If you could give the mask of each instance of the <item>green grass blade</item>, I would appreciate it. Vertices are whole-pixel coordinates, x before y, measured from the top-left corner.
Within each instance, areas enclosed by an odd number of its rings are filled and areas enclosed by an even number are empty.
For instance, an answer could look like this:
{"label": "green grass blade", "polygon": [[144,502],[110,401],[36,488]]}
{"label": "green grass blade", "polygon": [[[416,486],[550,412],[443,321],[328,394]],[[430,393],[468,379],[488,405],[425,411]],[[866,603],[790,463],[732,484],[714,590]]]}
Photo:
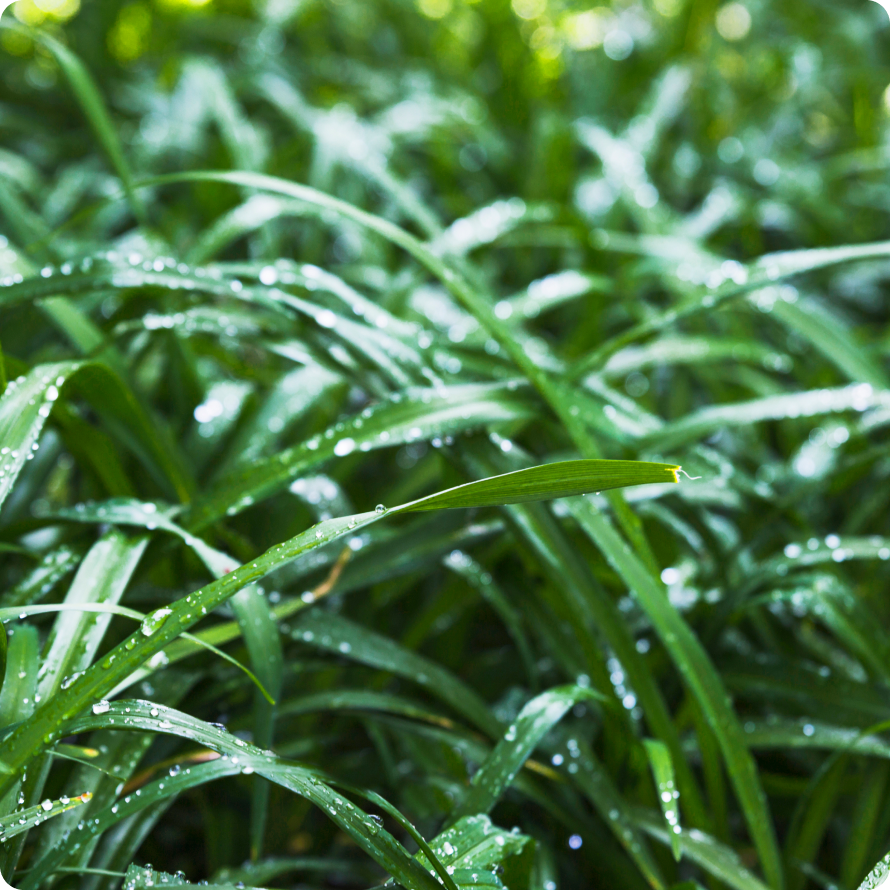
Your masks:
{"label": "green grass blade", "polygon": [[[715,878],[735,890],[766,890],[767,886],[745,867],[735,851],[696,829],[683,830],[679,837],[683,855],[690,859]],[[650,836],[659,840],[667,846],[670,842],[669,835],[664,825],[664,820],[655,812],[636,808],[633,812],[636,823]]]}
{"label": "green grass blade", "polygon": [[[147,545],[149,537],[142,535],[131,537],[113,529],[97,541],[86,555],[77,572],[65,600],[66,605],[75,606],[90,604],[118,605]],[[41,698],[48,699],[56,695],[63,683],[92,663],[111,620],[111,614],[94,614],[77,610],[59,612],[48,640],[42,661],[39,691]]]}
{"label": "green grass blade", "polygon": [[[277,624],[262,590],[255,585],[242,590],[231,599],[232,606],[249,653],[252,666],[272,700],[278,700],[281,691],[284,658]],[[256,783],[252,789],[251,816],[251,857],[255,862],[261,855],[268,813],[269,787],[266,783]],[[256,694],[254,706],[253,740],[259,747],[272,748],[276,711],[275,705],[265,697]]]}
{"label": "green grass blade", "polygon": [[70,375],[77,372],[83,365],[78,362],[64,362],[40,366],[22,378],[10,382],[0,401],[0,487],[0,506],[6,499],[25,463],[34,450],[54,402],[59,398],[59,389]]}
{"label": "green grass blade", "polygon": [[618,536],[606,517],[583,500],[577,499],[568,503],[574,517],[599,548],[608,562],[627,585],[648,617],[688,688],[697,699],[718,741],[734,790],[743,810],[751,837],[758,851],[764,873],[771,886],[782,888],[783,874],[774,828],[755,762],[748,750],[743,730],[719,675],[701,643],[680,614],[669,601],[660,586]]}
{"label": "green grass blade", "polygon": [[41,824],[46,820],[81,806],[91,799],[92,794],[87,793],[74,798],[63,798],[56,800],[47,800],[35,806],[29,808],[18,810],[13,814],[0,818],[0,842],[4,842]]}
{"label": "green grass blade", "polygon": [[681,831],[677,801],[679,794],[675,789],[673,764],[668,747],[658,740],[644,739],[644,745],[655,783],[659,801],[670,837],[671,847],[675,860],[679,862],[681,855],[681,847],[678,835]]}
{"label": "green grass blade", "polygon": [[661,482],[677,482],[678,466],[640,461],[579,460],[559,462],[517,471],[462,485],[418,500],[397,509],[401,511],[413,511],[512,504],[590,493],[633,485]]}
{"label": "green grass blade", "polygon": [[859,886],[858,890],[876,890],[887,883],[887,877],[890,872],[890,853],[887,853],[873,868]]}
{"label": "green grass blade", "polygon": [[605,700],[602,696],[592,690],[574,686],[566,686],[550,690],[539,695],[527,703],[499,741],[491,754],[474,775],[467,795],[456,809],[452,819],[458,819],[465,816],[490,812],[528,758],[542,739],[573,705],[582,699]]}

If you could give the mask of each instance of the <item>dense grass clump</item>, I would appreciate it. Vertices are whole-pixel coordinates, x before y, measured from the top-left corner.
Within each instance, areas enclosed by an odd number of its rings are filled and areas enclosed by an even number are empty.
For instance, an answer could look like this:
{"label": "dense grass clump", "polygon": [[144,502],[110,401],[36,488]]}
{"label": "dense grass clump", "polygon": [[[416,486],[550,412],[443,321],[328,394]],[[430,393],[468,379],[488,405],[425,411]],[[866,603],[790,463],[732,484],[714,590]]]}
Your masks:
{"label": "dense grass clump", "polygon": [[887,15],[876,5],[620,0],[601,8],[567,0],[163,0],[17,0],[0,27],[0,606],[0,873],[21,890],[142,888],[207,882],[219,887],[604,889],[855,890],[890,845],[890,460],[890,367]]}

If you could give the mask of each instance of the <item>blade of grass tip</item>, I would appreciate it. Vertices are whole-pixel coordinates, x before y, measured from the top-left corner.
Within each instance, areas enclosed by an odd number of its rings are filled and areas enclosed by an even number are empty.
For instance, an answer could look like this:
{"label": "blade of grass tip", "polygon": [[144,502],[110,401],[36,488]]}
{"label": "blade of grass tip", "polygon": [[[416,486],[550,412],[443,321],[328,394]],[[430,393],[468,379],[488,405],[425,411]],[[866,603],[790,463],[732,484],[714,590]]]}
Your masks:
{"label": "blade of grass tip", "polygon": [[591,689],[574,686],[563,686],[545,692],[535,697],[524,706],[514,722],[509,727],[492,752],[474,775],[467,795],[453,812],[449,820],[449,825],[464,816],[490,812],[544,736],[578,702],[583,699],[605,701],[605,697]]}
{"label": "blade of grass tip", "polygon": [[461,485],[417,500],[396,509],[400,512],[420,511],[471,506],[497,506],[535,501],[557,497],[567,497],[571,494],[585,494],[640,484],[659,482],[678,482],[678,466],[654,462],[610,460],[577,460],[552,463],[516,471]]}
{"label": "blade of grass tip", "polygon": [[604,515],[598,512],[590,502],[577,498],[565,502],[572,514],[612,567],[627,585],[648,617],[688,688],[698,700],[719,744],[734,789],[743,811],[751,838],[758,852],[766,880],[777,890],[783,886],[783,872],[774,826],[755,762],[747,746],[744,732],[720,677],[703,646],[682,616],[670,602],[659,584],[624,543]]}
{"label": "blade of grass tip", "polygon": [[63,73],[83,112],[122,183],[132,211],[140,225],[146,224],[145,208],[135,189],[133,176],[124,154],[123,149],[99,90],[83,63],[69,48],[45,32],[21,29],[44,47],[53,56]]}
{"label": "blade of grass tip", "polygon": [[674,768],[669,749],[664,743],[653,739],[644,739],[643,742],[655,783],[659,801],[669,834],[671,847],[675,860],[679,861],[681,857],[681,844],[678,836],[681,832],[677,802],[679,796],[674,783]]}

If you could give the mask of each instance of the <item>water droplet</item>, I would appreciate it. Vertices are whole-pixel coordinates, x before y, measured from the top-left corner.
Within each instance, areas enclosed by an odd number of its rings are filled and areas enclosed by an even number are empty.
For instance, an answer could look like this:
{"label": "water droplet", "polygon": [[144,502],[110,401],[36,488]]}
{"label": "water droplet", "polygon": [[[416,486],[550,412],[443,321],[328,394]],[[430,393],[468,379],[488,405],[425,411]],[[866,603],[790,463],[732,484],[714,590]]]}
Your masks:
{"label": "water droplet", "polygon": [[378,504],[375,508],[375,513],[379,515],[385,513],[387,509],[383,504]]}
{"label": "water droplet", "polygon": [[155,633],[165,622],[168,616],[172,614],[172,609],[164,607],[157,610],[152,613],[143,620],[140,629],[142,634],[148,637]]}
{"label": "water droplet", "polygon": [[333,451],[336,456],[341,457],[345,456],[353,452],[356,446],[355,440],[349,437],[342,439],[335,444]]}

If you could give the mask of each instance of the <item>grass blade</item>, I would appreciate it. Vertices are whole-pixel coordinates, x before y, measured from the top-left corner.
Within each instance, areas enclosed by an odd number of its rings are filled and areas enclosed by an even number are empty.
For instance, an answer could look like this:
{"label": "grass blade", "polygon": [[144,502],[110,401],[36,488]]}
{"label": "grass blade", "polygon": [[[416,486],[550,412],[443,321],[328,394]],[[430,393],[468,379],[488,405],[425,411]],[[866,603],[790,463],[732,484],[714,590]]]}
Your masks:
{"label": "grass blade", "polygon": [[567,712],[577,702],[584,699],[605,701],[605,697],[591,690],[573,686],[567,686],[550,690],[537,696],[526,704],[514,722],[510,726],[493,751],[473,777],[469,791],[454,813],[453,819],[490,812],[542,738]]}
{"label": "grass blade", "polygon": [[764,874],[772,887],[782,888],[783,876],[774,827],[755,762],[748,750],[743,730],[719,675],[701,643],[642,564],[621,540],[605,516],[580,498],[567,503],[572,514],[636,597],[691,692],[698,700],[703,712],[717,739],[735,792],[744,812],[749,831],[759,853]]}

